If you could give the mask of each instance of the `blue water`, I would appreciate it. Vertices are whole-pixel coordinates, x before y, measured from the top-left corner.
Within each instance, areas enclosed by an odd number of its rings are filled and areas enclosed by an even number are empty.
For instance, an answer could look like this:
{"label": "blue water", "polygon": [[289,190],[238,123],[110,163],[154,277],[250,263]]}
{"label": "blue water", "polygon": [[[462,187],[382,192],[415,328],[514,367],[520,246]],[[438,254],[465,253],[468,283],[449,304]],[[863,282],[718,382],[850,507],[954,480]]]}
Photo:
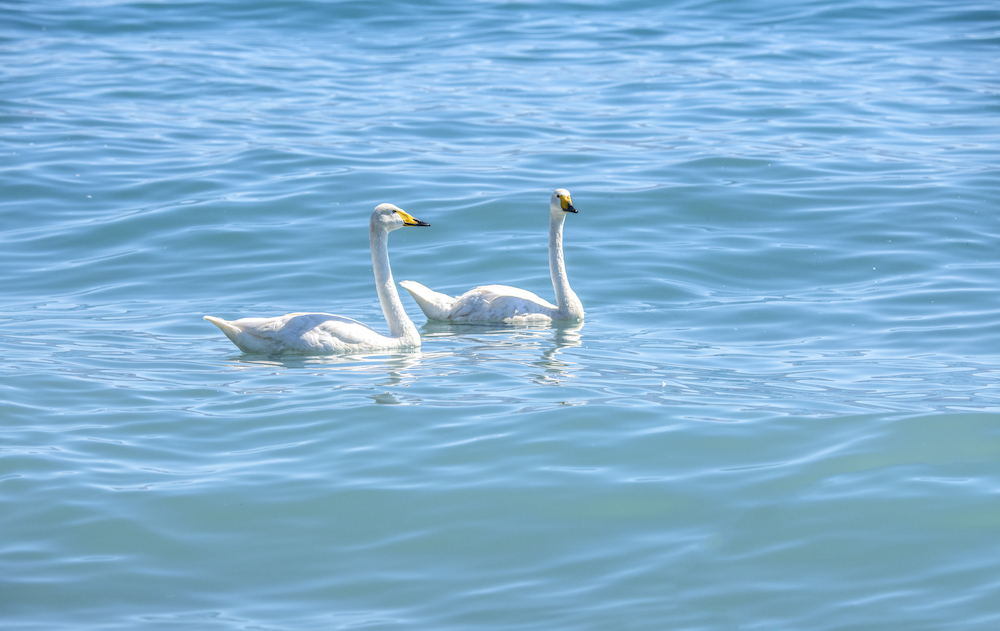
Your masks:
{"label": "blue water", "polygon": [[[971,630],[1000,628],[1000,246],[1000,10],[991,2],[681,2],[140,2],[0,2],[0,627],[6,630],[121,629],[648,629]],[[419,352],[355,357],[243,355],[202,314],[231,318],[326,310],[386,329],[372,278],[366,222],[376,203],[393,202],[432,226],[390,235],[394,276],[455,294],[486,282],[516,285],[553,299],[547,266],[547,199],[556,187],[568,188],[579,211],[565,222],[569,281],[588,312],[583,326],[526,327],[429,325],[405,291],[403,301],[424,339]]]}

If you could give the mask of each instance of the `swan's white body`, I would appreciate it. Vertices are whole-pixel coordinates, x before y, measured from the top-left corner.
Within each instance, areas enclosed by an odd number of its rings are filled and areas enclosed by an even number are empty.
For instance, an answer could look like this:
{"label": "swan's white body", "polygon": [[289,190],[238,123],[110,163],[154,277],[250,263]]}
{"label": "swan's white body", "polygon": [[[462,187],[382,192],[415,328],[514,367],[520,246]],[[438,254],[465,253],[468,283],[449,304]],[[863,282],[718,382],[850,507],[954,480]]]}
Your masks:
{"label": "swan's white body", "polygon": [[387,247],[388,233],[404,226],[427,226],[392,204],[381,204],[374,209],[370,221],[370,246],[378,296],[390,331],[390,336],[382,335],[370,327],[353,319],[325,313],[295,313],[269,318],[244,318],[232,321],[210,316],[203,318],[219,327],[234,344],[246,353],[362,353],[420,347],[419,332],[406,314],[394,284],[389,263]]}
{"label": "swan's white body", "polygon": [[474,288],[457,297],[436,292],[414,281],[407,280],[399,282],[411,295],[428,319],[464,323],[543,324],[554,320],[565,321],[583,321],[584,313],[582,303],[570,287],[567,277],[563,254],[563,226],[567,212],[576,213],[567,190],[558,188],[550,197],[549,267],[557,304],[552,304],[529,291],[504,285],[487,285]]}

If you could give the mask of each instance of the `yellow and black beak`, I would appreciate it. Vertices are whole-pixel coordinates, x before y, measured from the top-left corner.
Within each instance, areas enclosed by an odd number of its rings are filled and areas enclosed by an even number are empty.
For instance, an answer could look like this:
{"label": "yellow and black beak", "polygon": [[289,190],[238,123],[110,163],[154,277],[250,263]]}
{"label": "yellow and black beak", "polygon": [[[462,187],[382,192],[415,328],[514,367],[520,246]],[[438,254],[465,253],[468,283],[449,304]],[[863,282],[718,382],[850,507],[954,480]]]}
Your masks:
{"label": "yellow and black beak", "polygon": [[562,210],[565,212],[578,213],[578,211],[574,208],[572,204],[571,199],[568,195],[564,196],[560,195],[559,197],[561,205]]}
{"label": "yellow and black beak", "polygon": [[403,220],[405,226],[430,226],[430,224],[419,220],[413,217],[404,211],[398,210],[397,212]]}

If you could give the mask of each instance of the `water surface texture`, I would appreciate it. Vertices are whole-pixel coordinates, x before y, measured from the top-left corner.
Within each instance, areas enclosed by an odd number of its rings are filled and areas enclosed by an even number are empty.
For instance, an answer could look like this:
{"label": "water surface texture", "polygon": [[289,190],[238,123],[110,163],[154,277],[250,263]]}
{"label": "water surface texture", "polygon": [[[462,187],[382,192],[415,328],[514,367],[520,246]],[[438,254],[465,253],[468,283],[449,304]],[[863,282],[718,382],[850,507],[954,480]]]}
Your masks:
{"label": "water surface texture", "polygon": [[[1000,71],[1000,11],[994,3],[936,1],[400,2],[38,0],[0,3],[0,623],[4,630],[262,629],[565,630],[972,630],[1000,628]],[[454,294],[487,282],[517,285],[551,299],[546,250],[549,194],[568,188],[580,213],[567,217],[565,237],[569,279],[588,312],[582,326],[529,327],[429,325],[406,293],[403,302],[424,338],[419,352],[357,357],[243,355],[202,314],[231,318],[326,310],[386,329],[372,279],[366,222],[376,204],[391,201],[432,226],[390,235],[393,275]]]}

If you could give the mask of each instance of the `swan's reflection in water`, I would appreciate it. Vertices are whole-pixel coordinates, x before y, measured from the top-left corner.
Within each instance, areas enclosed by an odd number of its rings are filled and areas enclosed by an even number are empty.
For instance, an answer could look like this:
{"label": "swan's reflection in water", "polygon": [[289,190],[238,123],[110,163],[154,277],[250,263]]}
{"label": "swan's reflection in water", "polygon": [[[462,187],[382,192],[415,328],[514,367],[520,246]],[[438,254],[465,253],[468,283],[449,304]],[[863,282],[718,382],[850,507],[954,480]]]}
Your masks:
{"label": "swan's reflection in water", "polygon": [[282,369],[303,369],[318,368],[328,371],[336,371],[373,373],[387,370],[391,373],[402,373],[418,364],[425,355],[419,348],[411,351],[396,351],[390,354],[352,355],[259,355],[245,354],[233,357],[229,360],[234,364],[258,367],[272,367]]}
{"label": "swan's reflection in water", "polygon": [[[454,396],[467,403],[469,392],[460,393],[451,388],[439,389],[442,384],[471,379],[464,383],[482,383],[481,374],[487,372],[544,385],[559,385],[572,378],[579,364],[565,358],[564,349],[582,346],[582,323],[542,326],[505,326],[438,323],[424,324],[420,330],[423,340],[422,348],[377,355],[235,355],[227,361],[230,369],[246,374],[234,384],[246,392],[282,389],[274,376],[305,371],[341,379],[322,380],[324,389],[365,391],[363,396],[379,405],[456,403]],[[436,391],[436,396],[423,387],[420,393],[402,390],[420,382]],[[509,394],[493,391],[485,396],[499,400],[509,398]],[[446,400],[439,398],[445,390],[449,392]],[[307,382],[295,377],[298,387]]]}
{"label": "swan's reflection in water", "polygon": [[535,380],[541,383],[561,383],[561,377],[573,377],[571,369],[578,367],[578,363],[565,360],[556,357],[564,349],[582,346],[582,336],[580,332],[583,327],[583,322],[554,326],[550,347],[543,351],[541,358],[534,364],[546,371]]}
{"label": "swan's reflection in water", "polygon": [[[326,374],[347,376],[349,382],[357,383],[359,379],[368,380],[368,387],[378,390],[388,387],[407,387],[417,382],[419,376],[418,369],[423,361],[444,355],[444,353],[428,353],[415,349],[409,351],[401,350],[389,354],[371,355],[254,355],[246,354],[233,357],[229,360],[236,369],[255,370],[262,368],[272,368],[278,371],[316,370]],[[384,391],[366,396],[377,404],[398,404],[405,403],[390,392]],[[369,381],[383,374],[385,379]]]}
{"label": "swan's reflection in water", "polygon": [[578,364],[557,356],[563,349],[581,346],[583,322],[542,325],[485,325],[427,322],[420,329],[426,347],[432,346],[435,339],[452,338],[467,345],[453,351],[456,361],[479,362],[514,359],[525,365],[540,368],[543,372],[530,374],[531,381],[547,385],[559,385],[564,378],[572,378],[572,371]]}

